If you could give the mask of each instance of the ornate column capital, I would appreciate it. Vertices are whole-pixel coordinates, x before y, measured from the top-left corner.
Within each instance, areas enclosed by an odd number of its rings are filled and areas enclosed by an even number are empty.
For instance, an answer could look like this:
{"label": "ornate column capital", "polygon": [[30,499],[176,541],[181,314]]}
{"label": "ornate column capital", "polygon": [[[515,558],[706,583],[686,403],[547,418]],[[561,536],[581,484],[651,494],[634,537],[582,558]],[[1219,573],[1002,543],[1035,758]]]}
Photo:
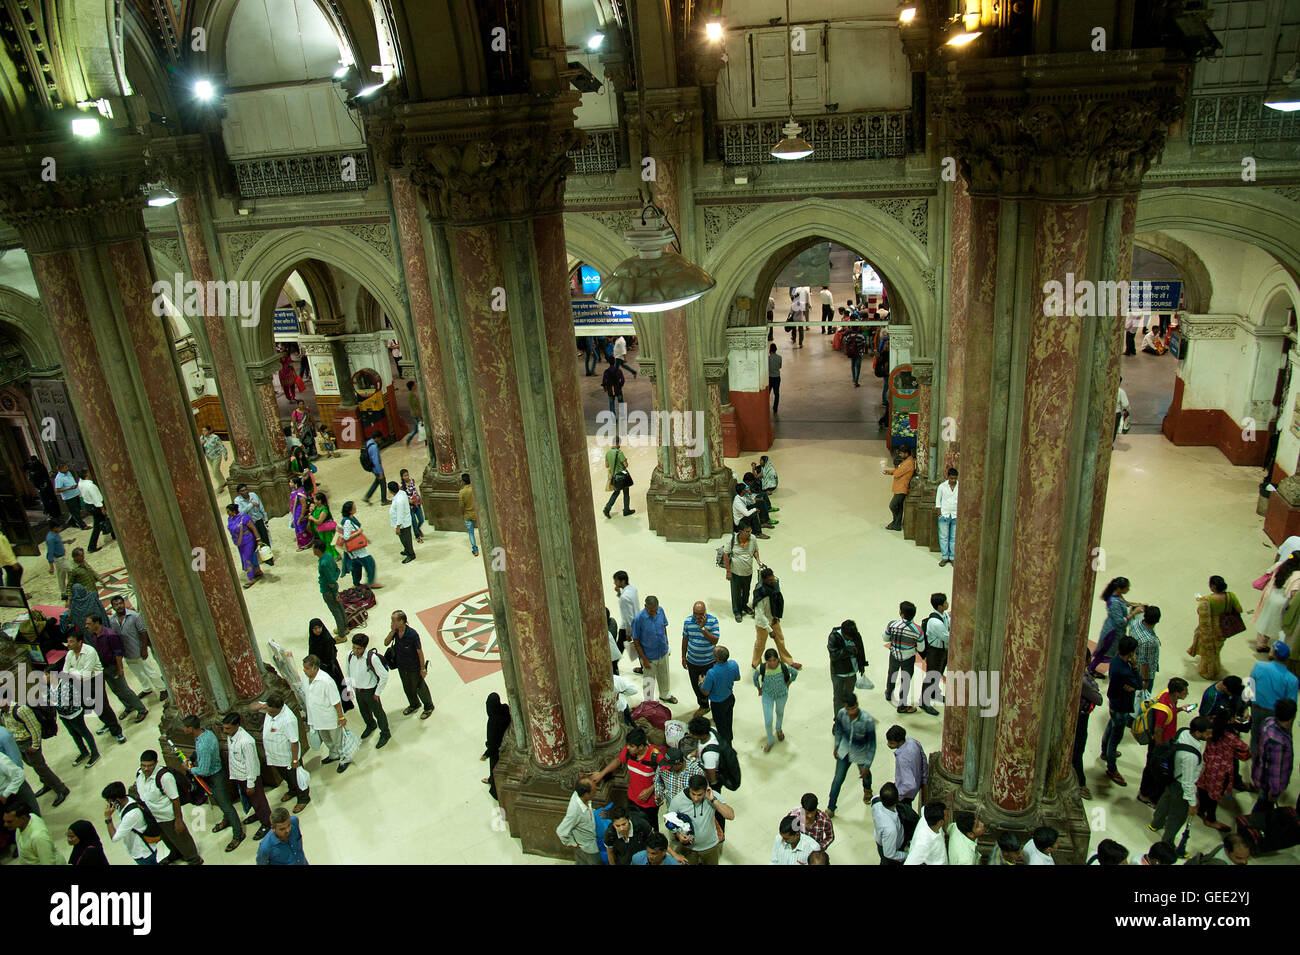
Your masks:
{"label": "ornate column capital", "polygon": [[[645,92],[645,134],[648,141],[640,147],[643,152],[663,156],[690,155],[703,114],[698,87],[649,90]],[[634,139],[640,139],[640,93],[630,92],[625,95],[629,131]]]}
{"label": "ornate column capital", "polygon": [[18,232],[29,255],[144,237],[143,209],[145,202],[143,187],[150,180],[144,141],[113,145],[92,155],[80,143],[51,143],[43,156],[41,149],[7,149],[0,152],[0,216]]}
{"label": "ornate column capital", "polygon": [[913,358],[910,363],[912,368],[912,375],[918,385],[927,388],[933,385],[935,368],[933,359],[927,358],[923,359]]}
{"label": "ornate column capital", "polygon": [[1230,340],[1236,336],[1240,316],[1233,314],[1212,315],[1208,314],[1181,314],[1179,322],[1179,331],[1186,340]]}
{"label": "ornate column capital", "polygon": [[388,166],[408,170],[411,182],[422,189],[432,219],[471,224],[563,212],[564,183],[573,163],[566,153],[582,145],[586,135],[575,127],[573,111],[580,97],[573,92],[543,99],[526,95],[395,105],[386,118],[372,116],[369,128],[380,132],[375,148]]}
{"label": "ornate column capital", "polygon": [[711,358],[703,360],[704,377],[707,382],[716,382],[721,381],[728,369],[729,360],[726,356],[722,358]]}
{"label": "ornate column capital", "polygon": [[1146,171],[1162,152],[1170,126],[1183,115],[1188,85],[1187,69],[1165,61],[1163,50],[1123,50],[1104,53],[1060,54],[1001,59],[950,62],[940,98],[950,148],[956,156],[972,195],[1078,200],[1136,192]]}
{"label": "ornate column capital", "polygon": [[196,192],[200,189],[206,177],[208,156],[207,144],[203,137],[198,134],[156,141],[151,145],[148,156],[152,181],[160,181],[179,196]]}

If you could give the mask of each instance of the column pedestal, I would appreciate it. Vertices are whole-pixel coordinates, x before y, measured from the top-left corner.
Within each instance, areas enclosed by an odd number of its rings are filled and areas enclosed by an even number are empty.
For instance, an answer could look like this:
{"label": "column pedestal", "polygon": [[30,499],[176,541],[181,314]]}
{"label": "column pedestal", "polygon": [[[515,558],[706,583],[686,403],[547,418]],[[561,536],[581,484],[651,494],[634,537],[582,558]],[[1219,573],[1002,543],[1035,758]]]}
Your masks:
{"label": "column pedestal", "polygon": [[459,490],[464,486],[459,473],[451,474],[441,473],[433,463],[426,466],[420,481],[420,492],[424,514],[426,521],[438,530],[464,532],[464,525],[459,502]]}
{"label": "column pedestal", "polygon": [[766,326],[728,328],[726,331],[728,366],[729,402],[734,410],[737,442],[735,453],[764,452],[771,448],[774,438],[771,408],[771,392],[768,384],[766,355],[767,351]]}
{"label": "column pedestal", "polygon": [[247,484],[249,489],[259,495],[269,518],[281,517],[289,513],[289,489],[285,465],[274,463],[249,467],[232,464],[229,468],[229,497],[233,500],[235,487],[240,483]]}
{"label": "column pedestal", "polygon": [[718,471],[708,477],[687,482],[678,482],[657,469],[652,475],[647,493],[648,523],[651,530],[668,541],[707,542],[731,532],[731,502],[734,495],[734,479],[729,468]]}

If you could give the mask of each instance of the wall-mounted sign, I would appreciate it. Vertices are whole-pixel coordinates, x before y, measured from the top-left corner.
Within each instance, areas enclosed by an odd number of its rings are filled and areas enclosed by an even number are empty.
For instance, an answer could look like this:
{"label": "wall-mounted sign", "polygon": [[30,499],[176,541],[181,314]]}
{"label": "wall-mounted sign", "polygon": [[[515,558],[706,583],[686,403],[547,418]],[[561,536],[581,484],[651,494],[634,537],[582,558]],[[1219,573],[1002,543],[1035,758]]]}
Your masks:
{"label": "wall-mounted sign", "polygon": [[919,413],[919,388],[910,365],[900,365],[892,370],[889,377],[889,385],[891,438],[889,445],[891,449],[901,446],[915,448]]}
{"label": "wall-mounted sign", "polygon": [[309,355],[309,362],[311,369],[311,375],[314,385],[314,391],[316,395],[339,396],[340,392],[338,377],[333,357],[329,355],[321,356]]}
{"label": "wall-mounted sign", "polygon": [[1179,310],[1183,282],[1175,280],[1132,280],[1129,285],[1129,313],[1166,313]]}
{"label": "wall-mounted sign", "polygon": [[580,275],[582,291],[583,294],[592,295],[599,289],[601,282],[600,274],[593,268],[586,265],[580,266]]}
{"label": "wall-mounted sign", "polygon": [[299,335],[299,328],[297,313],[293,308],[276,308],[273,314],[273,335]]}
{"label": "wall-mounted sign", "polygon": [[622,335],[634,335],[634,327],[630,314],[625,310],[603,305],[592,300],[572,300],[571,304],[575,333],[580,336],[603,334]]}
{"label": "wall-mounted sign", "polygon": [[1170,334],[1168,349],[1171,355],[1177,359],[1182,360],[1187,357],[1188,345],[1187,339],[1182,335],[1180,331],[1176,330]]}

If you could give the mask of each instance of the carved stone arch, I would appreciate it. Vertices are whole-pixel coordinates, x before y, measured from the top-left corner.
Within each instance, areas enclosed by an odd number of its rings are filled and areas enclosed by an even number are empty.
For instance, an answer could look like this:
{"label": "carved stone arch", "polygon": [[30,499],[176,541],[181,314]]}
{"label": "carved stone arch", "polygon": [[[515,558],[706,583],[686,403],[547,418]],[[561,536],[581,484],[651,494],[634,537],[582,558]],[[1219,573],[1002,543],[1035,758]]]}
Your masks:
{"label": "carved stone arch", "polygon": [[1184,298],[1187,309],[1194,313],[1205,313],[1209,312],[1213,285],[1209,271],[1197,253],[1187,245],[1163,233],[1157,231],[1135,234],[1134,241],[1137,246],[1160,256],[1176,267],[1184,283]]}
{"label": "carved stone arch", "polygon": [[1286,328],[1288,323],[1288,312],[1292,310],[1300,310],[1300,288],[1284,268],[1279,265],[1271,271],[1259,285],[1251,302],[1247,313],[1251,321],[1261,327],[1270,328]]}
{"label": "carved stone arch", "polygon": [[262,307],[260,314],[266,318],[251,328],[240,327],[239,332],[244,338],[246,354],[250,365],[274,357],[271,316],[285,278],[306,260],[316,259],[351,275],[364,285],[390,315],[399,315],[402,307],[397,291],[401,286],[401,279],[394,264],[381,256],[374,247],[340,227],[321,227],[310,230],[269,230],[247,250],[231,278],[238,281],[257,281],[261,283]]}
{"label": "carved stone arch", "polygon": [[62,367],[57,344],[52,331],[52,327],[39,300],[10,287],[0,285],[0,322],[13,336],[22,348],[31,364],[33,374],[39,375],[51,373]]}
{"label": "carved stone arch", "polygon": [[[377,33],[367,0],[313,0],[315,5],[353,55],[364,71],[379,62]],[[206,34],[206,53],[190,53],[211,75],[224,76],[227,72],[226,43],[234,13],[241,0],[199,0],[190,7],[184,26],[183,48],[189,52],[191,32],[196,28],[202,28]]]}
{"label": "carved stone arch", "polygon": [[172,124],[179,119],[179,108],[175,96],[175,76],[166,69],[155,42],[153,25],[142,17],[136,9],[131,6],[125,23],[124,52],[126,75],[135,95],[143,98],[151,111],[168,118]]}
{"label": "carved stone arch", "polygon": [[[315,321],[328,324],[339,321],[344,313],[336,282],[328,267],[319,261],[309,259],[297,263],[292,271],[296,271],[306,287],[315,311]],[[279,284],[281,289],[284,283],[282,280]],[[275,290],[278,297],[280,288]]]}
{"label": "carved stone arch", "polygon": [[937,325],[933,272],[925,248],[901,221],[868,202],[808,199],[797,202],[768,203],[743,218],[741,227],[730,229],[710,251],[702,266],[717,280],[717,287],[696,304],[707,325],[705,341],[711,353],[726,354],[725,333],[736,297],[754,298],[767,293],[756,285],[770,257],[809,238],[838,243],[865,257],[880,273],[914,325],[914,356],[929,357],[937,354]]}

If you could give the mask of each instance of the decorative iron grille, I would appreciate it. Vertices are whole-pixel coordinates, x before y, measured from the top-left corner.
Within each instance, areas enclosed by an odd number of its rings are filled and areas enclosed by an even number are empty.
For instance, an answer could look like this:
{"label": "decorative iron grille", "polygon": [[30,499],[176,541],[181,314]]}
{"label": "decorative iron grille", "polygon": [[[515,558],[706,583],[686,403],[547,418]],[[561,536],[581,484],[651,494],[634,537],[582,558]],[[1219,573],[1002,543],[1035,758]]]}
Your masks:
{"label": "decorative iron grille", "polygon": [[1195,145],[1235,144],[1300,139],[1300,112],[1282,112],[1263,106],[1264,95],[1257,93],[1197,95],[1192,96],[1192,105],[1189,142]]}
{"label": "decorative iron grille", "polygon": [[[832,161],[903,158],[909,150],[909,110],[824,114],[816,117],[794,117],[804,130],[804,137],[815,150],[810,159],[814,161]],[[783,137],[782,128],[788,120],[781,118],[721,122],[717,124],[717,137],[724,165],[749,165],[776,161],[769,151]]]}
{"label": "decorative iron grille", "polygon": [[240,197],[250,199],[358,191],[364,191],[374,183],[374,173],[368,150],[362,147],[355,150],[287,156],[233,160]]}
{"label": "decorative iron grille", "polygon": [[578,175],[616,172],[619,164],[619,130],[614,127],[609,128],[585,130],[587,137],[586,143],[582,148],[569,151],[567,155],[575,162],[573,174]]}

